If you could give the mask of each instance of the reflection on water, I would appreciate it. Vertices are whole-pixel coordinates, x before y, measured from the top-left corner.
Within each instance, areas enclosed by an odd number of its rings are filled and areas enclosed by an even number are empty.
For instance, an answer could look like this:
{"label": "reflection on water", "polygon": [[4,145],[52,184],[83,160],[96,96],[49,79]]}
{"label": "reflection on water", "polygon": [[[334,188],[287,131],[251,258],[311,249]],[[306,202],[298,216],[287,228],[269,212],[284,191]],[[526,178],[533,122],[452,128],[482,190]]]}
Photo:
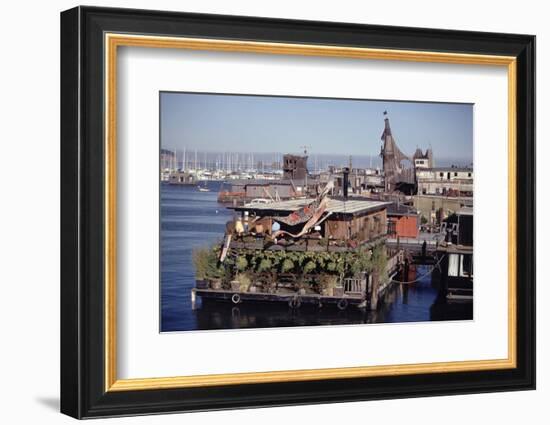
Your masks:
{"label": "reflection on water", "polygon": [[[194,275],[191,257],[192,249],[221,240],[225,229],[225,223],[234,214],[216,202],[219,183],[208,182],[211,192],[199,192],[195,186],[176,186],[162,185],[161,190],[161,331],[174,331],[216,329],[238,329],[247,328],[382,323],[415,322],[437,320],[458,320],[473,319],[472,303],[447,303],[438,296],[438,291],[430,276],[412,285],[393,285],[386,293],[376,312],[367,311],[351,306],[343,312],[331,305],[320,308],[312,305],[303,305],[297,310],[290,309],[286,303],[242,303],[236,306],[230,302],[210,301],[201,301],[199,296],[196,310],[192,310],[190,294],[194,284]],[[423,266],[417,266],[418,274],[423,275],[427,269]]]}

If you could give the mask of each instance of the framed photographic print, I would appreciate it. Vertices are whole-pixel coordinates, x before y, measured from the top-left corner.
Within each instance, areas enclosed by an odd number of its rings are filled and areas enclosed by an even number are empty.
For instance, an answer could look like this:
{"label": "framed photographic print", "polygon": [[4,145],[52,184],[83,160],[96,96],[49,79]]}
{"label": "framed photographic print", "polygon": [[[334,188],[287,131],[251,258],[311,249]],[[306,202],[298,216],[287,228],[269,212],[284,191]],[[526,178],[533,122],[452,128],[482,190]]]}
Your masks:
{"label": "framed photographic print", "polygon": [[535,121],[534,36],[86,7],[78,7],[61,13],[61,159],[62,165],[61,412],[79,418],[529,389],[535,387]]}

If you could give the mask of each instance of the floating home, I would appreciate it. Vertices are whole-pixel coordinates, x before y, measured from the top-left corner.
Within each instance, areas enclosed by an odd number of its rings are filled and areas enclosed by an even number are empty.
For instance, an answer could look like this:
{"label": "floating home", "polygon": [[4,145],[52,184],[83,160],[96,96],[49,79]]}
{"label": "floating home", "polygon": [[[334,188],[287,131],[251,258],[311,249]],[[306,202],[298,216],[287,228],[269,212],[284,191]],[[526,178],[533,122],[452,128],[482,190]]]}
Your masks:
{"label": "floating home", "polygon": [[473,208],[469,207],[464,207],[446,219],[442,226],[442,232],[445,236],[445,240],[439,244],[436,252],[438,260],[441,264],[441,289],[449,301],[472,301],[473,295]]}
{"label": "floating home", "polygon": [[[310,239],[326,239],[346,245],[351,243],[362,244],[385,236],[387,232],[387,218],[386,209],[390,203],[379,201],[375,201],[358,198],[338,199],[330,198],[322,217],[317,223],[313,231],[303,236],[297,241],[292,241],[291,245],[301,244],[305,247]],[[293,215],[298,216],[299,212],[313,201],[309,199],[295,199],[285,201],[263,204],[249,204],[231,208],[240,214],[240,219],[245,224],[250,222],[255,230],[255,222],[261,223],[262,229],[267,235],[272,234],[273,224],[278,223],[277,229],[291,235],[299,233],[301,229],[301,223],[294,224]]]}
{"label": "floating home", "polygon": [[329,196],[330,188],[326,187],[318,197],[266,203],[251,203],[230,208],[235,211],[235,219],[228,223],[223,243],[213,248],[221,271],[217,280],[197,275],[197,286],[192,292],[192,302],[199,296],[205,299],[225,300],[236,304],[255,301],[274,302],[284,302],[294,309],[305,303],[321,306],[332,304],[342,310],[351,305],[376,309],[378,301],[403,263],[403,251],[387,251],[385,244],[387,232],[387,202],[369,200],[362,198],[333,198]]}

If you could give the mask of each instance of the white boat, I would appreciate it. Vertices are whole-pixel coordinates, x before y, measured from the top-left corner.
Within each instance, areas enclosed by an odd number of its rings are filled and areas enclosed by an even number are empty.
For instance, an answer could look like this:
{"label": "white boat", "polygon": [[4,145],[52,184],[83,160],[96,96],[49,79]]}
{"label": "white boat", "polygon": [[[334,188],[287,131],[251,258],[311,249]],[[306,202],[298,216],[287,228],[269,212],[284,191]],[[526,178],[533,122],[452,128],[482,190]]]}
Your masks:
{"label": "white boat", "polygon": [[210,192],[210,189],[207,187],[206,182],[205,182],[203,186],[198,185],[198,187],[197,185],[199,191],[202,192]]}

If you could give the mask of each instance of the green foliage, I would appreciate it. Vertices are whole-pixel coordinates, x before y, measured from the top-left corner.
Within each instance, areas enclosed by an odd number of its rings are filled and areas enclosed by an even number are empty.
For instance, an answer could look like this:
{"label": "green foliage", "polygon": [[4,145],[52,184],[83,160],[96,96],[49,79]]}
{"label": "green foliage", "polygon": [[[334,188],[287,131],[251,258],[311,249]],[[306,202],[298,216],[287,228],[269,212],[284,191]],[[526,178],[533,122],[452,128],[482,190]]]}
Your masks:
{"label": "green foliage", "polygon": [[208,258],[209,248],[202,248],[197,248],[193,249],[192,254],[193,266],[194,264],[196,278],[199,280],[205,280],[208,267]]}
{"label": "green foliage", "polygon": [[337,263],[334,261],[329,261],[326,266],[327,270],[331,272],[333,272],[337,271]]}
{"label": "green foliage", "polygon": [[333,288],[337,287],[338,277],[335,275],[323,274],[320,278],[319,284],[320,290],[323,294],[328,295],[333,295],[332,292]]}
{"label": "green foliage", "polygon": [[220,278],[224,275],[224,270],[218,263],[218,255],[215,249],[204,247],[193,249],[192,254],[196,277],[198,279],[213,279]]}
{"label": "green foliage", "polygon": [[293,270],[294,268],[294,262],[289,258],[285,258],[282,263],[281,268],[281,272],[286,273],[287,273]]}
{"label": "green foliage", "polygon": [[235,262],[235,265],[238,271],[244,271],[248,269],[248,262],[245,256],[238,256]]}
{"label": "green foliage", "polygon": [[271,270],[273,266],[272,262],[269,258],[265,258],[261,260],[258,266],[257,271],[261,273],[262,272],[270,271]]}
{"label": "green foliage", "polygon": [[242,292],[246,292],[249,288],[252,282],[252,281],[248,273],[238,273],[235,278],[239,283],[240,288],[238,289]]}
{"label": "green foliage", "polygon": [[378,272],[381,280],[385,280],[387,271],[386,269],[388,260],[386,250],[384,246],[380,245],[373,250],[372,255],[370,261],[370,270]]}
{"label": "green foliage", "polygon": [[[218,263],[222,244],[218,244],[211,248],[200,248],[193,250],[193,258],[197,279],[209,279],[222,278],[226,282],[233,280],[238,276],[246,275],[250,281],[255,273],[274,273],[274,279],[276,273],[293,273],[301,283],[306,275],[320,275],[320,279],[328,276],[332,278],[357,276],[362,272],[372,273],[376,270],[382,279],[386,272],[387,258],[385,247],[381,244],[371,250],[364,248],[343,252],[312,252],[276,251],[240,249],[230,251],[223,263]],[[320,284],[320,280],[316,280]]]}
{"label": "green foliage", "polygon": [[308,274],[312,272],[316,269],[316,265],[315,261],[312,260],[308,260],[303,267],[303,272],[304,274]]}

